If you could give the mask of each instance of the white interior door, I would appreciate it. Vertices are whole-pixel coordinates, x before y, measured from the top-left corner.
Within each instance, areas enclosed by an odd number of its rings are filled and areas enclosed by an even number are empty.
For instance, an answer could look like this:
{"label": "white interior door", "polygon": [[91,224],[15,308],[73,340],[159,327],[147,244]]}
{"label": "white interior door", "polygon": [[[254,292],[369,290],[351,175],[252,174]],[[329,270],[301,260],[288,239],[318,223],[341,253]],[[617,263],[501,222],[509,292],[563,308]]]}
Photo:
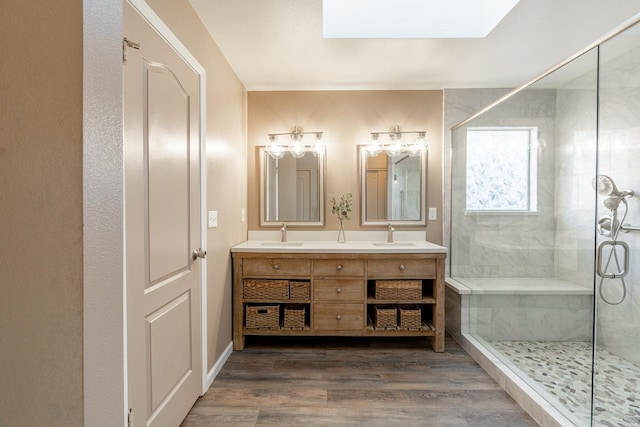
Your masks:
{"label": "white interior door", "polygon": [[386,198],[387,174],[386,170],[367,170],[366,175],[366,220],[386,220]]}
{"label": "white interior door", "polygon": [[140,44],[140,50],[127,49],[127,61],[124,67],[125,187],[127,335],[128,391],[134,426],[178,426],[199,396],[202,385],[201,342],[201,260],[193,258],[193,251],[201,246],[200,214],[200,76],[126,0],[124,6],[124,35],[129,40]]}

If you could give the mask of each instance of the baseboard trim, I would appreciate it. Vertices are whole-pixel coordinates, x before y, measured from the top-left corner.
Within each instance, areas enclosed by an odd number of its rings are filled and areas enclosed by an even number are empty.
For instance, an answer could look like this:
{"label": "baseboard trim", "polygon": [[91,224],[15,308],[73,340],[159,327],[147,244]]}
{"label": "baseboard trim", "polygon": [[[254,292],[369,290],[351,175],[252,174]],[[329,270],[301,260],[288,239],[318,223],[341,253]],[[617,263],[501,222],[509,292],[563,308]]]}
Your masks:
{"label": "baseboard trim", "polygon": [[211,385],[230,356],[233,351],[233,342],[230,342],[223,352],[214,364],[211,370],[208,372],[206,380],[204,389],[202,393],[204,395]]}

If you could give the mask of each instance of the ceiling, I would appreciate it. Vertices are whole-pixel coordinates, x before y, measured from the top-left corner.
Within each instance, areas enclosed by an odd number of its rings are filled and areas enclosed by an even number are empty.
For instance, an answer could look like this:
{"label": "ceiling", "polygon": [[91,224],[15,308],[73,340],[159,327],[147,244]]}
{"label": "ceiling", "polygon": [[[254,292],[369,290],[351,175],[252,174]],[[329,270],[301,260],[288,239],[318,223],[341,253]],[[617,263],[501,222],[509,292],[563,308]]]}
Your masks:
{"label": "ceiling", "polygon": [[640,12],[640,0],[521,0],[487,37],[482,39],[322,39],[322,0],[190,0],[237,76],[249,91],[296,90],[403,90],[461,88],[512,88],[523,84],[599,39],[611,30]]}

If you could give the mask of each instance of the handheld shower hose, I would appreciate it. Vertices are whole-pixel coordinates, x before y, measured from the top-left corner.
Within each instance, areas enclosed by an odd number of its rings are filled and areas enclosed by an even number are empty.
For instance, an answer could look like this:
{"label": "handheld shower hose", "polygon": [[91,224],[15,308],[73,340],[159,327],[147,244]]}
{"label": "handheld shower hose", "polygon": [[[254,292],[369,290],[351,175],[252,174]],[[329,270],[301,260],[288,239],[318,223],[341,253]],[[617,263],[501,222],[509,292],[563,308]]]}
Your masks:
{"label": "handheld shower hose", "polygon": [[[617,269],[621,271],[620,263],[616,249],[616,245],[620,231],[621,231],[629,208],[626,198],[634,196],[634,190],[619,191],[611,177],[604,175],[599,175],[594,179],[593,184],[599,195],[607,197],[603,202],[604,206],[610,210],[611,214],[606,216],[601,217],[598,221],[598,232],[602,235],[610,236],[612,240],[613,244],[604,268],[602,271],[607,271],[613,259]],[[627,291],[626,283],[623,277],[619,277],[622,285],[622,295],[619,301],[612,301],[607,299],[603,293],[603,286],[605,277],[601,276],[599,281],[598,292],[601,299],[606,303],[610,305],[617,305],[621,303],[626,299]],[[624,204],[625,211],[621,221],[617,219],[620,202]]]}

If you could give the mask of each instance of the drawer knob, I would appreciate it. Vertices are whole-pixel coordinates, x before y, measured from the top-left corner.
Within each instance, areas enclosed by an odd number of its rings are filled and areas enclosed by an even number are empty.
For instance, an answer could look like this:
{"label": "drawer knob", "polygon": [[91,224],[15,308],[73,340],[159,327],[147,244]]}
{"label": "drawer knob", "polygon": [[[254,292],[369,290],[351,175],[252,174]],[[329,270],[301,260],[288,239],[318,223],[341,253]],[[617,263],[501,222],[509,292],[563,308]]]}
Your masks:
{"label": "drawer knob", "polygon": [[399,267],[400,270],[404,271],[406,267],[405,266],[404,264],[401,264]]}
{"label": "drawer knob", "polygon": [[337,320],[341,320],[341,315],[337,315],[336,318]]}
{"label": "drawer knob", "polygon": [[340,264],[339,263],[336,267],[336,269],[340,271],[341,270],[343,269],[343,266]]}
{"label": "drawer knob", "polygon": [[342,291],[342,289],[340,288],[336,288],[336,292],[339,293],[343,292]]}
{"label": "drawer knob", "polygon": [[273,264],[273,269],[277,270],[279,269],[279,265],[277,264]]}

